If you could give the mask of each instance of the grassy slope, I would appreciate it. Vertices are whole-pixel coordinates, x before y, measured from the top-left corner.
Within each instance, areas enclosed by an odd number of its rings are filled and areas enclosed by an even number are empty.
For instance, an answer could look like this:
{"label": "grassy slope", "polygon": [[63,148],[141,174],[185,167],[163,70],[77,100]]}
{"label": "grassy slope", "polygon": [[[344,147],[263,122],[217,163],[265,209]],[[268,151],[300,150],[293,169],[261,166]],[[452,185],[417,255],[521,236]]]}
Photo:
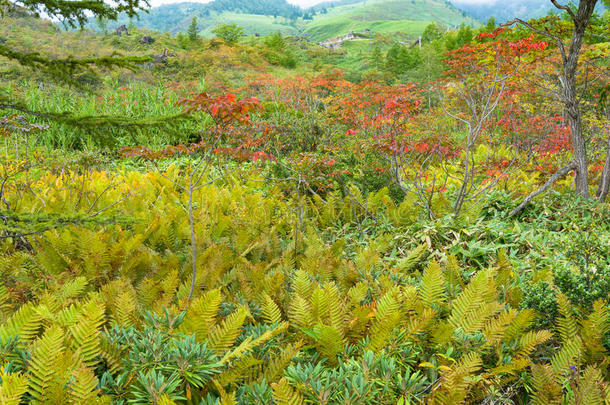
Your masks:
{"label": "grassy slope", "polygon": [[208,17],[203,17],[199,19],[199,25],[203,35],[210,37],[214,35],[211,31],[219,24],[236,24],[244,28],[245,34],[252,34],[257,33],[264,35],[280,31],[284,34],[293,35],[297,33],[297,29],[296,24],[292,24],[290,20],[282,17],[278,17],[248,14],[242,14],[226,12]]}
{"label": "grassy slope", "polygon": [[476,21],[471,18],[463,16],[459,10],[448,6],[443,1],[435,0],[369,0],[365,3],[343,5],[328,9],[328,14],[318,14],[311,23],[307,25],[306,30],[310,35],[312,39],[321,40],[342,35],[350,30],[359,31],[366,29],[381,33],[403,33],[409,36],[419,35],[430,22],[435,21],[451,26],[458,25],[462,23],[477,25]]}

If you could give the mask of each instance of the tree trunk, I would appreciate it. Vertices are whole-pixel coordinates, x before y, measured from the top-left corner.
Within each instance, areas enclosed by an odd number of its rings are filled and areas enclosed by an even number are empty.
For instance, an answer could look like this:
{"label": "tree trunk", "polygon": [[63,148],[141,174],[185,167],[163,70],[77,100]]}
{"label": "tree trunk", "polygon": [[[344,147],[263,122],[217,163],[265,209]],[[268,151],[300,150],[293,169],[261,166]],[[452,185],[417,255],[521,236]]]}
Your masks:
{"label": "tree trunk", "polygon": [[576,76],[577,72],[579,55],[584,41],[585,32],[595,7],[597,0],[580,0],[577,12],[572,16],[574,24],[574,28],[568,53],[564,56],[563,65],[563,86],[565,107],[566,109],[565,114],[571,131],[571,135],[575,167],[575,190],[578,195],[587,198],[589,197],[588,175],[588,162],[586,146],[586,141],[582,132],[582,123],[576,86]]}
{"label": "tree trunk", "polygon": [[597,196],[600,202],[605,202],[607,196],[610,189],[610,138],[609,136],[606,151],[606,157],[603,169],[601,176],[597,193]]}

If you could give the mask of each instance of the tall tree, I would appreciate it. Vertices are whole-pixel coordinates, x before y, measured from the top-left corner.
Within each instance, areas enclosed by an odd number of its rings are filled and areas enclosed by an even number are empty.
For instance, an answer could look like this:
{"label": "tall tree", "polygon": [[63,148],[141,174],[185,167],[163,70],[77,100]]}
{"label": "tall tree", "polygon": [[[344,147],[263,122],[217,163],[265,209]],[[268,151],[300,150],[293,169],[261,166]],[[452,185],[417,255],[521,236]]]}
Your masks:
{"label": "tall tree", "polygon": [[[552,39],[556,44],[561,56],[562,69],[559,75],[559,80],[562,91],[562,100],[564,104],[565,116],[571,130],[572,152],[572,160],[565,166],[557,171],[543,186],[526,197],[524,201],[510,213],[514,215],[522,210],[534,197],[548,189],[556,180],[573,171],[575,172],[575,190],[577,194],[585,198],[590,198],[588,178],[588,157],[586,139],[583,133],[582,115],[580,109],[580,102],[577,89],[577,75],[579,58],[584,42],[585,34],[595,9],[598,0],[579,0],[576,10],[555,0],[549,0],[556,8],[567,13],[573,24],[569,46],[560,37],[547,31],[536,28],[527,22],[517,18],[505,25],[520,24],[538,34]],[[598,195],[602,201],[606,197],[610,183],[610,160],[606,158],[606,166],[601,177]],[[610,4],[610,0],[604,0],[604,4]],[[610,143],[606,152],[610,154]]]}
{"label": "tall tree", "polygon": [[198,30],[197,17],[195,16],[194,15],[188,28],[187,33],[190,41],[195,43],[198,39]]}

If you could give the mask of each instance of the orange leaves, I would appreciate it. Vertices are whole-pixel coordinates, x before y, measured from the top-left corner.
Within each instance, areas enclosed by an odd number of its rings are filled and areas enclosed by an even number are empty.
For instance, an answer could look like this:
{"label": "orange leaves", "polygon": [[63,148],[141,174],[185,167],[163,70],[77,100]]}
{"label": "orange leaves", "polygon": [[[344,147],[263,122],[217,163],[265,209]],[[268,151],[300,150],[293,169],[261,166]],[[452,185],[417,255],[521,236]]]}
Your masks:
{"label": "orange leaves", "polygon": [[489,38],[493,38],[497,37],[500,33],[507,31],[511,31],[511,29],[507,28],[503,28],[502,27],[495,29],[493,32],[489,33],[483,32],[475,37],[477,39]]}
{"label": "orange leaves", "polygon": [[178,101],[178,105],[183,106],[183,111],[187,114],[191,114],[195,112],[203,112],[209,114],[214,120],[217,126],[224,127],[235,122],[243,124],[250,124],[250,114],[262,110],[262,107],[258,98],[250,97],[239,99],[232,93],[214,97],[207,93],[203,92],[194,96],[193,98],[183,98]]}

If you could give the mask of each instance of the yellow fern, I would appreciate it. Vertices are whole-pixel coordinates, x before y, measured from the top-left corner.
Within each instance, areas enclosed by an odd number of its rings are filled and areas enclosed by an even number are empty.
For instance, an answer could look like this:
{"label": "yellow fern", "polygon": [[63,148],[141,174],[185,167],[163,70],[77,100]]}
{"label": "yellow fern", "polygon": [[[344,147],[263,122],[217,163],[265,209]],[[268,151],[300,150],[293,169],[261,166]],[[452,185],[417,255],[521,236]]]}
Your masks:
{"label": "yellow fern", "polygon": [[286,379],[282,378],[279,382],[271,384],[273,391],[273,399],[275,405],[301,405],[305,403],[302,397],[296,390],[291,387]]}

